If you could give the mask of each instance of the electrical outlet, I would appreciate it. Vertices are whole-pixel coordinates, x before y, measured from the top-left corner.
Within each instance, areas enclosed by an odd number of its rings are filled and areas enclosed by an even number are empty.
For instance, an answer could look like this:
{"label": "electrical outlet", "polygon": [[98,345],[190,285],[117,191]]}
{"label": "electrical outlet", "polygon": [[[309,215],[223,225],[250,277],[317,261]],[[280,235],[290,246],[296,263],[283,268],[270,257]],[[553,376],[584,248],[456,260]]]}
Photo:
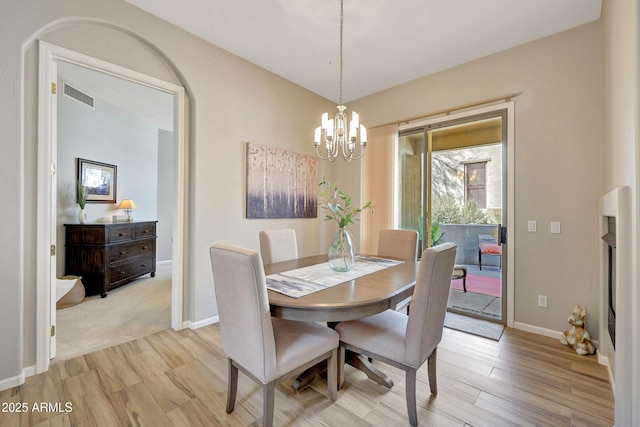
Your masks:
{"label": "electrical outlet", "polygon": [[559,222],[554,222],[556,221],[552,222],[551,223],[551,233],[554,234],[560,234],[561,230],[561,223]]}
{"label": "electrical outlet", "polygon": [[548,307],[548,303],[547,296],[543,295],[538,295],[538,306],[541,307],[547,308]]}
{"label": "electrical outlet", "polygon": [[528,221],[528,232],[536,232],[537,230],[537,222],[533,220],[529,220],[531,221]]}

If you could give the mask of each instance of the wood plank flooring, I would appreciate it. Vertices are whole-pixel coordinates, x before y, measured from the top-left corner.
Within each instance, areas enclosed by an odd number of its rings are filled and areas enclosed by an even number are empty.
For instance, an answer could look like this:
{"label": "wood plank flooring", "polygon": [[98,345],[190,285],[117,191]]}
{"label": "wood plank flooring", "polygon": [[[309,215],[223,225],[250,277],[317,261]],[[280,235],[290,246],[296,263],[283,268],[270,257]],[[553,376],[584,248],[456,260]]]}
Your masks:
{"label": "wood plank flooring", "polygon": [[[48,372],[28,378],[22,386],[0,392],[0,427],[33,426],[239,426],[260,425],[262,406],[261,388],[240,373],[236,410],[231,414],[225,414],[227,363],[222,349],[218,324],[196,330],[164,331],[110,348],[53,364]],[[597,364],[595,356],[580,356],[556,340],[507,328],[499,342],[444,328],[443,339],[438,349],[438,396],[430,395],[425,364],[418,374],[418,417],[421,426],[613,426],[614,405],[605,367]],[[274,426],[407,426],[403,372],[378,362],[378,367],[391,376],[396,385],[391,390],[375,384],[358,371],[347,366],[344,386],[339,392],[337,402],[331,404],[326,395],[326,381],[318,377],[306,390],[296,393],[290,388],[292,380],[279,385],[276,392]]]}

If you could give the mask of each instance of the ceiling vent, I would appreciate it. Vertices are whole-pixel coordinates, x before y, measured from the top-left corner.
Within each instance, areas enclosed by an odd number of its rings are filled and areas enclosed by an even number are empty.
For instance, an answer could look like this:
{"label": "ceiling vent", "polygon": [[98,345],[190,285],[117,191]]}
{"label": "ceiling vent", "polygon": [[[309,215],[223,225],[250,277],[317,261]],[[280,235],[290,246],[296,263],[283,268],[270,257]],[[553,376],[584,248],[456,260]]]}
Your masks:
{"label": "ceiling vent", "polygon": [[94,108],[94,104],[95,98],[75,88],[64,82],[63,85],[63,93],[68,96],[90,107],[90,108]]}

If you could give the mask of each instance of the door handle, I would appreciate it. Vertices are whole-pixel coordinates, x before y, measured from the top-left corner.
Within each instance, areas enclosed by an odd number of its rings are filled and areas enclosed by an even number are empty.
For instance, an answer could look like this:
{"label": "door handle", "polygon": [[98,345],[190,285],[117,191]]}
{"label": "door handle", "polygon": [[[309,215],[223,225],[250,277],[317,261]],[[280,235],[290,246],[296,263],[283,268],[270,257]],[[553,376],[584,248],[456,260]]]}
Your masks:
{"label": "door handle", "polygon": [[499,230],[498,237],[498,244],[501,245],[507,243],[507,227],[503,226],[500,223],[498,226],[498,232]]}

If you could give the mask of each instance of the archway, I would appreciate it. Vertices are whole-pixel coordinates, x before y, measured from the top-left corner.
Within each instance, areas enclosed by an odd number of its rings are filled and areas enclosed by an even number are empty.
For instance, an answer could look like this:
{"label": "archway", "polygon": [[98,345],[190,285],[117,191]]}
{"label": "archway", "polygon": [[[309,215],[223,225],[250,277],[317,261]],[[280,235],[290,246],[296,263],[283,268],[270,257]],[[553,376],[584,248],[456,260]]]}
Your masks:
{"label": "archway", "polygon": [[[55,82],[57,61],[64,61],[79,65],[130,81],[158,89],[172,94],[174,101],[175,155],[176,176],[175,183],[172,256],[173,260],[172,281],[171,327],[176,330],[181,329],[183,322],[183,304],[185,283],[184,264],[186,219],[185,215],[186,199],[188,192],[186,187],[188,166],[186,127],[186,98],[184,86],[169,82],[46,42],[39,41],[38,142],[37,252],[38,266],[37,276],[36,327],[36,372],[42,372],[48,369],[51,344],[50,338],[53,331],[51,320],[52,311],[55,307],[51,293],[51,281],[55,276],[55,264],[52,257],[52,239],[55,243],[55,222],[51,219],[55,209],[55,195],[53,187],[55,164],[56,137],[55,130],[55,94],[51,93],[51,81]],[[115,28],[107,25],[109,29],[134,37],[146,45],[148,49],[158,53],[156,49],[128,31]],[[169,68],[174,69],[171,63],[160,54]],[[178,80],[182,82],[182,78],[174,71]],[[49,28],[45,33],[49,33],[54,30]]]}

